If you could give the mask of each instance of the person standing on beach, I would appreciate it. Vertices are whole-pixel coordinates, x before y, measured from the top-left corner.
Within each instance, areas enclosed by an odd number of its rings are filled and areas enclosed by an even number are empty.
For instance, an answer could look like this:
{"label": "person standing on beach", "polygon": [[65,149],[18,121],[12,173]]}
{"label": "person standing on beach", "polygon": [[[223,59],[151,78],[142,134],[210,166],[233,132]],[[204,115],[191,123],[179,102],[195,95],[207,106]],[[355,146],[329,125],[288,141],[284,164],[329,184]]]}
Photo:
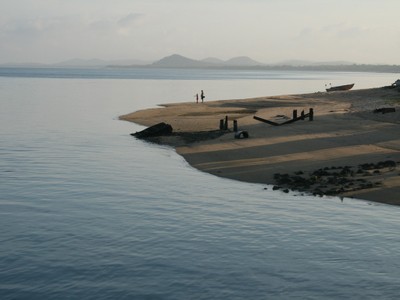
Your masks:
{"label": "person standing on beach", "polygon": [[201,100],[203,104],[205,96],[204,93],[204,92],[205,91],[201,90]]}
{"label": "person standing on beach", "polygon": [[195,96],[196,100],[196,103],[198,103],[199,97],[198,93],[197,92]]}

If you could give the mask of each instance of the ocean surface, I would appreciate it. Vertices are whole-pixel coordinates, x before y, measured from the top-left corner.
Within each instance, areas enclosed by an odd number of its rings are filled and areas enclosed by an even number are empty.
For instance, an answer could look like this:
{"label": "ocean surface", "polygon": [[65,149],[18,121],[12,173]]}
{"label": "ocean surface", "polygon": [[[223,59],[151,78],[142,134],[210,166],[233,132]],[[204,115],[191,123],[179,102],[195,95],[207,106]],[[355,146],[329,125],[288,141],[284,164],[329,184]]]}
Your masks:
{"label": "ocean surface", "polygon": [[14,69],[0,68],[0,299],[400,299],[400,208],[361,200],[303,196],[272,191],[271,186],[245,183],[220,178],[195,170],[171,148],[139,141],[128,134],[144,127],[118,120],[119,115],[169,102],[195,101],[194,95],[204,89],[207,101],[282,94],[324,91],[326,84],[355,83],[355,88],[379,87],[390,84],[399,78],[399,74],[192,70],[94,69]]}

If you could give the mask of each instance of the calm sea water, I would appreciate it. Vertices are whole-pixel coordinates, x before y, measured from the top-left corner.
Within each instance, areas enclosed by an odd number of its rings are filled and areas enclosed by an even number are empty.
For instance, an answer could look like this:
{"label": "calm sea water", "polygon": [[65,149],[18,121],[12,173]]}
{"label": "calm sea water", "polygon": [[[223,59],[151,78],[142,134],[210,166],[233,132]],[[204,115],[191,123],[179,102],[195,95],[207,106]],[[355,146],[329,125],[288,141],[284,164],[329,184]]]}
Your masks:
{"label": "calm sea water", "polygon": [[12,70],[0,69],[0,299],[398,299],[400,295],[400,208],[350,199],[304,197],[272,191],[268,186],[237,182],[202,173],[192,168],[170,148],[146,143],[133,138],[128,134],[143,128],[138,125],[117,120],[118,115],[168,102],[194,101],[194,94],[203,88],[208,99],[227,99],[323,90],[326,83],[342,83],[355,82],[358,88],[388,85],[397,79],[396,74],[263,72],[184,71],[174,70],[169,76],[166,70],[140,75],[141,70],[116,72],[112,76],[101,71],[81,70]]}

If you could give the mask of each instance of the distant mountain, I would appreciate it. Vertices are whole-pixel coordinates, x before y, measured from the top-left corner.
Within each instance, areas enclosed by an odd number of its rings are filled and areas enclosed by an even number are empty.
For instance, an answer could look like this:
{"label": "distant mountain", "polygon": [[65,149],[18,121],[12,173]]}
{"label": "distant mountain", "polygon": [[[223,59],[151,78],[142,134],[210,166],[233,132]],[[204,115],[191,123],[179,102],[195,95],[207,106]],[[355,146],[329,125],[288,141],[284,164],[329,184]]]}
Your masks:
{"label": "distant mountain", "polygon": [[151,66],[155,67],[172,68],[196,68],[219,67],[237,67],[256,66],[260,66],[264,64],[262,64],[248,57],[244,56],[232,58],[226,61],[216,58],[211,57],[200,60],[196,60],[192,59],[176,54],[169,56],[165,57],[153,63]]}
{"label": "distant mountain", "polygon": [[218,58],[211,57],[203,59],[202,61],[210,64],[222,66],[258,66],[265,65],[252,59],[246,56],[238,56],[240,57],[235,57],[225,61]]}
{"label": "distant mountain", "polygon": [[258,66],[263,65],[263,64],[252,59],[246,56],[241,56],[239,57],[235,57],[228,60],[224,63],[225,65],[230,66]]}
{"label": "distant mountain", "polygon": [[110,67],[121,68],[133,68],[137,67],[146,68],[206,68],[237,69],[275,70],[321,71],[343,71],[374,72],[400,73],[400,65],[379,65],[357,64],[346,61],[330,61],[320,62],[301,60],[288,60],[277,63],[264,64],[256,61],[246,56],[235,57],[225,61],[214,57],[210,57],[200,60],[191,59],[178,54],[174,54],[163,58],[153,63],[139,60],[112,60],[90,59],[73,59],[54,64],[26,63],[8,63],[0,64],[0,67],[31,68],[75,68],[73,67],[92,68]]}
{"label": "distant mountain", "polygon": [[196,67],[194,68],[202,67],[206,67],[210,66],[210,63],[205,62],[191,59],[177,54],[173,54],[173,55],[165,57],[151,64],[151,66],[155,67],[172,68],[187,68]]}
{"label": "distant mountain", "polygon": [[[266,64],[261,63],[246,56],[235,57],[225,61],[221,59],[213,57],[210,57],[200,60],[191,59],[178,54],[174,54],[163,58],[153,63],[140,60],[112,60],[90,59],[83,59],[77,58],[64,61],[54,64],[19,64],[20,66],[67,67],[117,67],[125,67],[146,66],[168,68],[197,68],[220,67],[249,67],[266,66]],[[318,62],[299,60],[289,60],[274,64],[270,64],[270,66],[292,66],[296,67],[305,66],[325,66],[348,65],[352,65],[352,62],[342,61],[336,61]]]}
{"label": "distant mountain", "polygon": [[201,60],[201,61],[211,64],[222,65],[226,62],[221,59],[213,57],[209,57],[207,58]]}

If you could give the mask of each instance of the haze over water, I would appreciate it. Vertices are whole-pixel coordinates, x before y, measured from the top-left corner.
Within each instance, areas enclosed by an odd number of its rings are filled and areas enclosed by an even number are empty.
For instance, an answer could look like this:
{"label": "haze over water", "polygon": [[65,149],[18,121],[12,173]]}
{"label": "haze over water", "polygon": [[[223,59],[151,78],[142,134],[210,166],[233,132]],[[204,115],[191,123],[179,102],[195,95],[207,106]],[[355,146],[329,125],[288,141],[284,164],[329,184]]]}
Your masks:
{"label": "haze over water", "polygon": [[302,196],[272,192],[271,186],[243,183],[220,178],[194,170],[170,148],[138,141],[128,134],[143,127],[118,120],[118,115],[168,102],[194,101],[194,94],[204,88],[208,100],[240,98],[282,94],[323,91],[326,83],[356,83],[355,88],[377,87],[390,84],[398,78],[393,74],[334,73],[181,71],[177,70],[129,73],[113,70],[113,74],[90,70],[9,70],[0,70],[0,299],[328,299],[398,299],[400,279],[399,238],[400,221],[398,207],[371,203],[359,200]]}

